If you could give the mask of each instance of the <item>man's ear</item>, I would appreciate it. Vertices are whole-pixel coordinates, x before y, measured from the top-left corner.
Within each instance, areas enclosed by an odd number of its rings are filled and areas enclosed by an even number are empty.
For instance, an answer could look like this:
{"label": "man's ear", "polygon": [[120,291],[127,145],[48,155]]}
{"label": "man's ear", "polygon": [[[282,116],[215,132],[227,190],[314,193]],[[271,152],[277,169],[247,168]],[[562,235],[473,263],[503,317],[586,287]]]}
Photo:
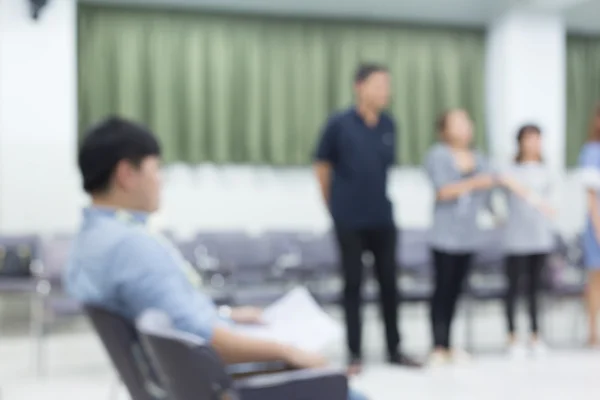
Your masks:
{"label": "man's ear", "polygon": [[117,164],[115,168],[113,178],[115,186],[121,188],[127,188],[131,182],[131,178],[134,172],[134,167],[129,161],[125,160],[120,160]]}

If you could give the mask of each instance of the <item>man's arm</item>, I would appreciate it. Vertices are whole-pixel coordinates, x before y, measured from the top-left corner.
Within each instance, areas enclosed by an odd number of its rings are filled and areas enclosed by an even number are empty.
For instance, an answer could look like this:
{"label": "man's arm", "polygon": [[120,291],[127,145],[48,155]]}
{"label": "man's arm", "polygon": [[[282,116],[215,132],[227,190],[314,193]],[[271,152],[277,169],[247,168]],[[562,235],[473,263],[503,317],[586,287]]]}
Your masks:
{"label": "man's arm", "polygon": [[149,309],[157,309],[168,315],[177,329],[199,336],[211,343],[222,358],[231,363],[276,361],[283,361],[300,368],[322,366],[325,360],[320,356],[307,353],[270,341],[256,339],[237,333],[225,326],[219,326],[219,318],[217,310],[211,299],[194,288],[188,280],[174,257],[170,253],[151,237],[140,235],[122,242],[117,249],[113,269],[109,273],[114,274],[117,285],[116,290],[118,299],[129,314],[137,317]]}
{"label": "man's arm", "polygon": [[211,344],[224,361],[230,364],[256,362],[262,362],[283,361],[295,368],[317,368],[326,366],[327,362],[325,358],[319,355],[303,351],[293,347],[280,344],[270,341],[255,338],[240,334],[226,327],[215,327]]}
{"label": "man's arm", "polygon": [[329,207],[330,193],[331,178],[332,168],[331,163],[324,161],[317,161],[314,165],[314,169],[315,173],[321,192],[324,203]]}
{"label": "man's arm", "polygon": [[335,117],[328,121],[322,132],[319,142],[316,149],[315,156],[314,170],[324,202],[329,208],[330,195],[330,191],[333,167],[337,159],[337,141],[338,129]]}

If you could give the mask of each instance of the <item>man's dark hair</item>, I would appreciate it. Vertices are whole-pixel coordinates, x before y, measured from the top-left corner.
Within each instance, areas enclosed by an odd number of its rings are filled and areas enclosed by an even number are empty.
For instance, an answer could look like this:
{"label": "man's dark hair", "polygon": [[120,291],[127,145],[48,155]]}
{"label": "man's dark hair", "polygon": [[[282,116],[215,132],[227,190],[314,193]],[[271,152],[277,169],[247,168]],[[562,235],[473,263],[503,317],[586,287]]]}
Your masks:
{"label": "man's dark hair", "polygon": [[125,160],[138,168],[145,157],[152,156],[160,156],[160,146],[157,140],[149,130],[141,126],[117,117],[111,117],[90,129],[86,134],[79,150],[78,163],[83,179],[83,187],[86,192],[91,194],[104,192],[109,189],[112,177],[119,162]]}
{"label": "man's dark hair", "polygon": [[368,79],[372,74],[383,72],[387,74],[388,70],[385,66],[373,63],[366,63],[360,65],[357,70],[355,74],[355,83],[361,83]]}

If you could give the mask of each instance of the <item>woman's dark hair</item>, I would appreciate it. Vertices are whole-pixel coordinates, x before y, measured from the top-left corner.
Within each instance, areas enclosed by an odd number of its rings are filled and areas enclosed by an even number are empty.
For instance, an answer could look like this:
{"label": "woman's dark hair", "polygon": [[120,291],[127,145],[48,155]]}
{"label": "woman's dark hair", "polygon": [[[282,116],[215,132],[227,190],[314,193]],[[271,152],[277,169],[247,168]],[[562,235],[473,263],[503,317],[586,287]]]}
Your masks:
{"label": "woman's dark hair", "polygon": [[435,123],[435,127],[438,134],[441,139],[445,141],[447,140],[446,133],[449,118],[452,114],[457,112],[464,113],[468,116],[468,112],[464,109],[460,108],[455,108],[453,109],[449,109],[442,112],[437,118]]}
{"label": "woman's dark hair", "polygon": [[436,120],[436,130],[441,136],[445,131],[446,127],[448,118],[451,113],[451,110],[447,110],[440,114]]}
{"label": "woman's dark hair", "polygon": [[588,138],[588,142],[596,142],[600,141],[600,102],[595,107],[593,111],[590,123]]}
{"label": "woman's dark hair", "polygon": [[[517,163],[522,163],[524,158],[523,149],[523,142],[525,137],[530,134],[534,134],[541,135],[541,131],[540,127],[534,124],[526,124],[520,128],[517,134],[518,150],[514,161]],[[542,163],[542,158],[540,154],[538,161]]]}

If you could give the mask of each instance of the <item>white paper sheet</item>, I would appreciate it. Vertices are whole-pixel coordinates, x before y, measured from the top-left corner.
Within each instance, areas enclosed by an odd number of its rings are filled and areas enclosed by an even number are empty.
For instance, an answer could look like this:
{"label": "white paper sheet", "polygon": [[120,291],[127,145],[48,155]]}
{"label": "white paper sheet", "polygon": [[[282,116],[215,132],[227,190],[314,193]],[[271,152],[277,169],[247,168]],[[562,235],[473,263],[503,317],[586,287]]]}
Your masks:
{"label": "white paper sheet", "polygon": [[305,287],[297,287],[283,297],[264,309],[263,316],[265,324],[259,326],[237,325],[235,329],[252,336],[275,341],[300,348],[308,351],[319,352],[323,351],[330,345],[342,339],[343,333],[341,326],[323,311]]}

